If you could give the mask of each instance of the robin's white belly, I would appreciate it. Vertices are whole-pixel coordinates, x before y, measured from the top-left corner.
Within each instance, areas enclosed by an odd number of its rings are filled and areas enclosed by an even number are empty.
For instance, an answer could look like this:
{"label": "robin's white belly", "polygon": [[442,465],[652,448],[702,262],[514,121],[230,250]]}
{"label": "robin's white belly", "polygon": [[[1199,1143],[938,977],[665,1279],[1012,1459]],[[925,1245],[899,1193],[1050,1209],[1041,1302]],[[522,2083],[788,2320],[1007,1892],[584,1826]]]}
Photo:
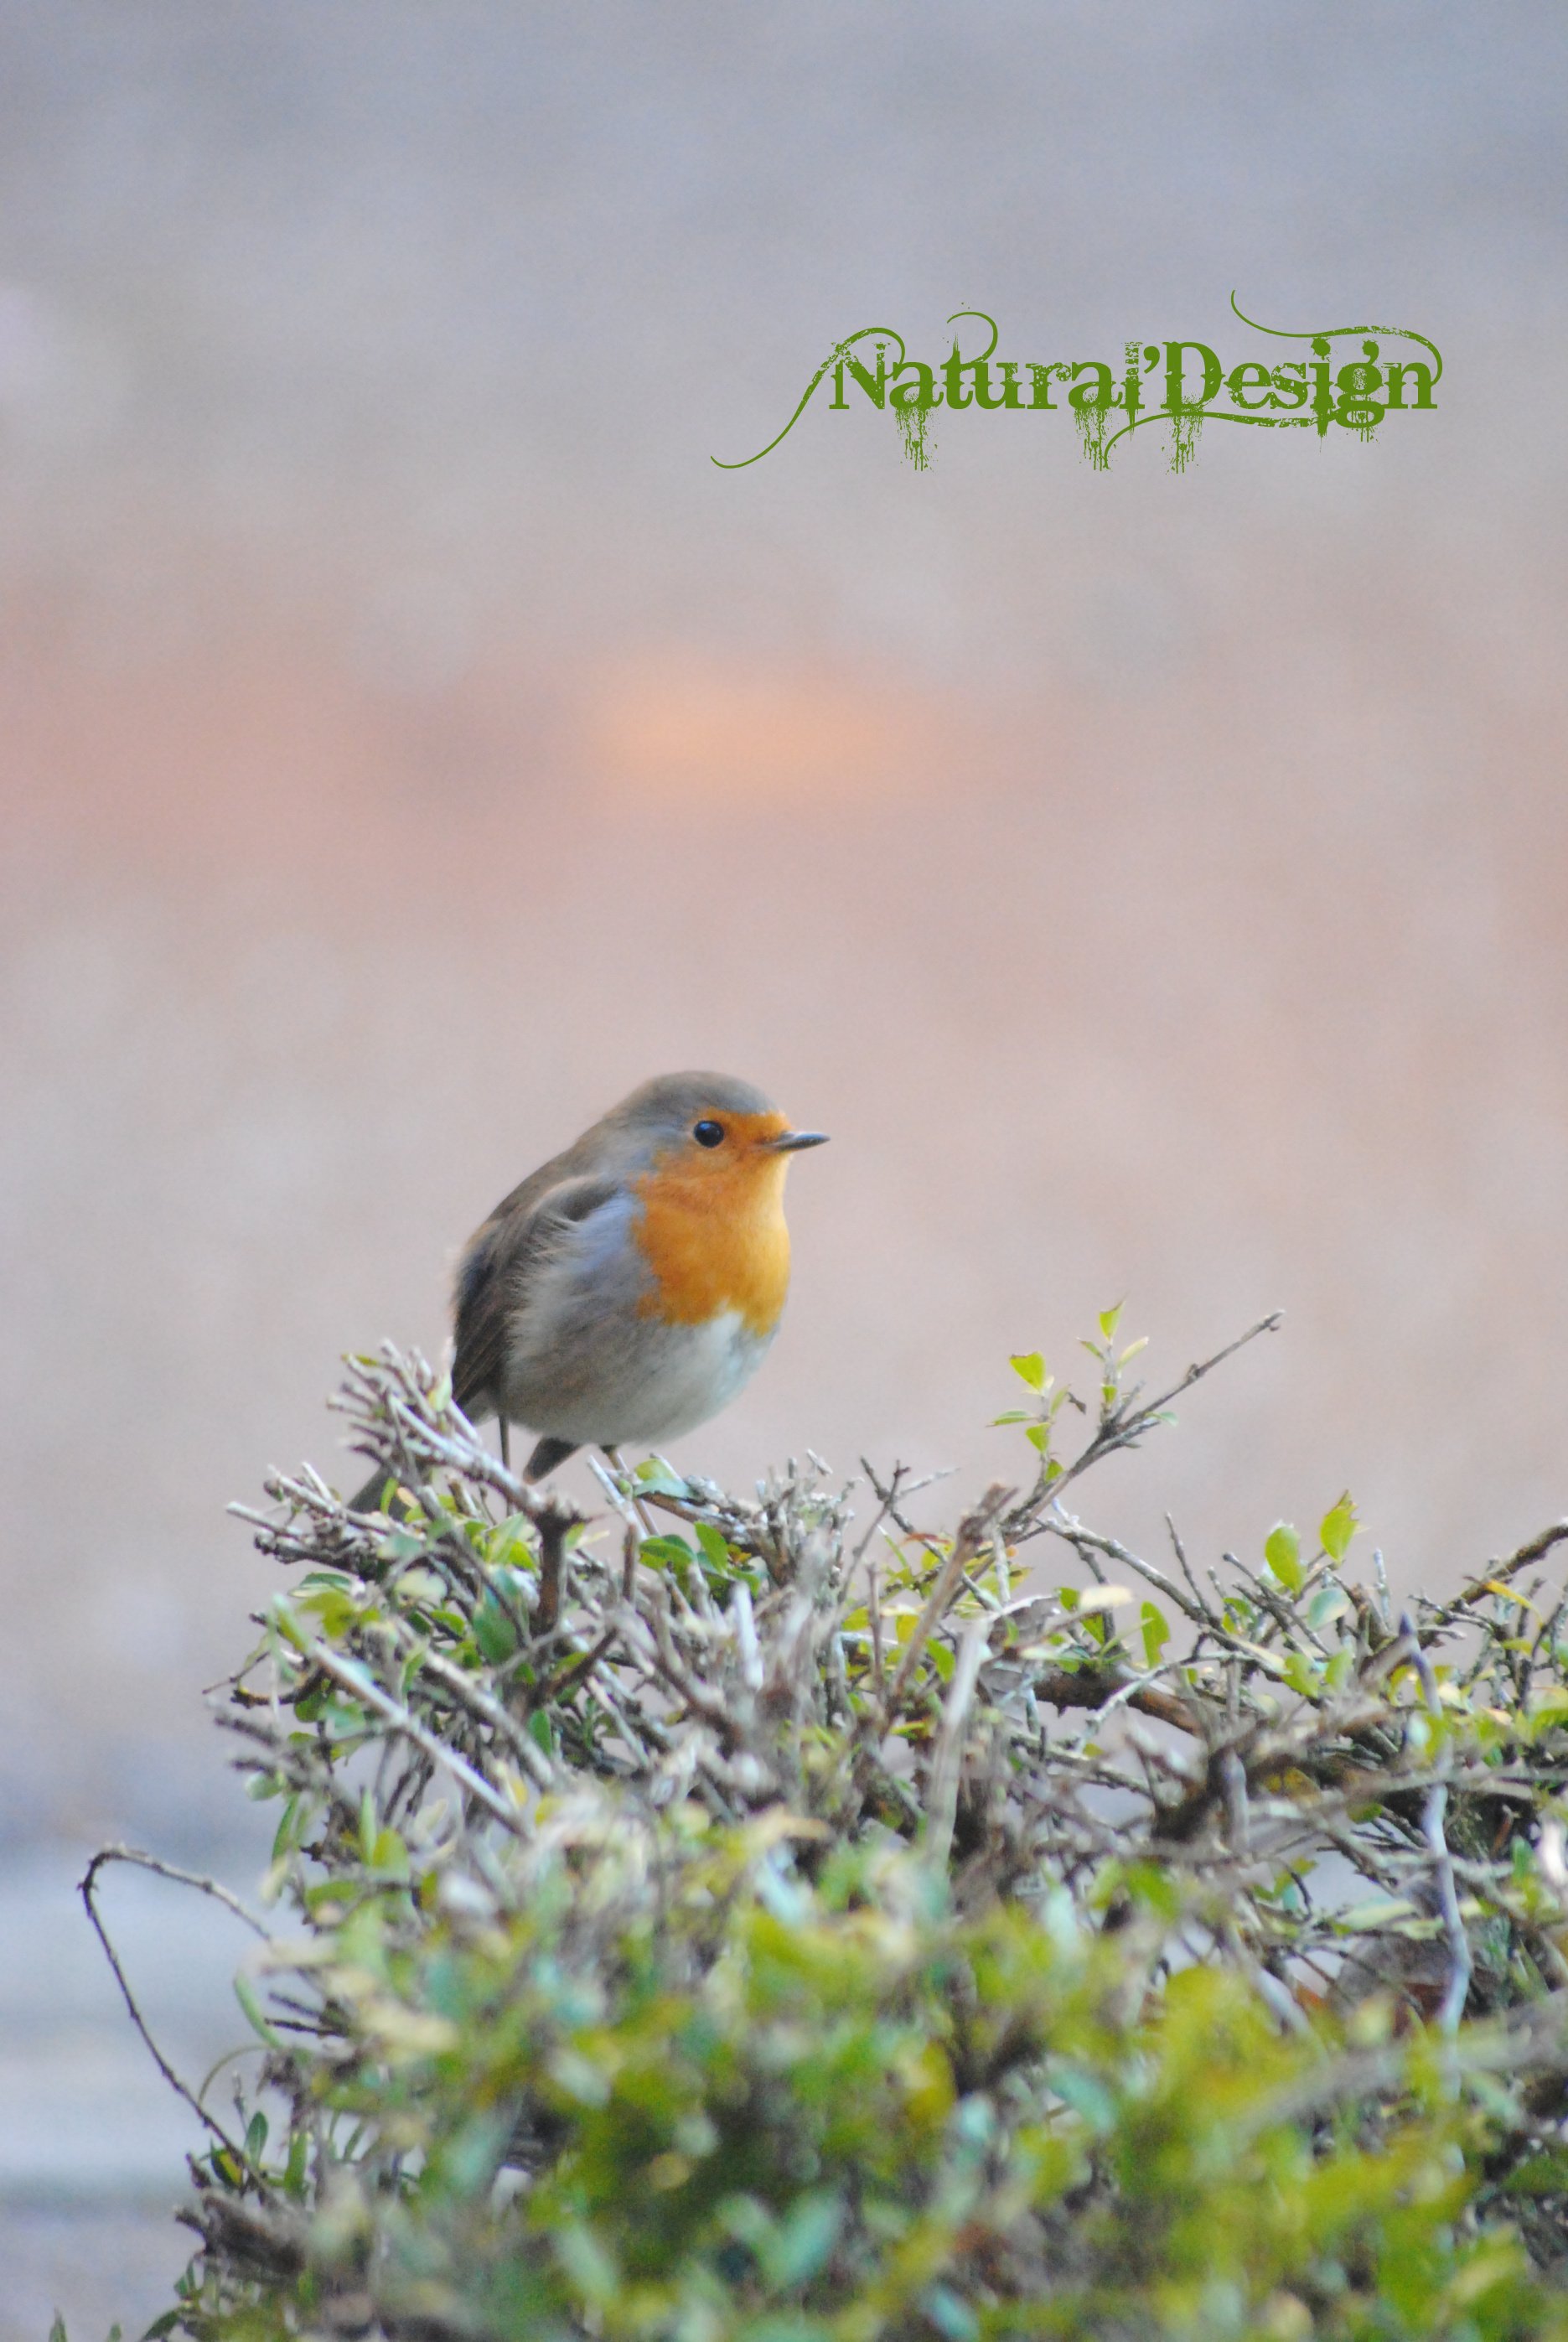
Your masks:
{"label": "robin's white belly", "polygon": [[533,1430],[584,1445],[615,1446],[676,1438],[725,1407],[754,1373],[773,1337],[749,1332],[736,1311],[727,1310],[699,1325],[672,1325],[653,1317],[618,1313],[614,1320],[601,1319],[574,1355],[564,1356],[561,1347],[512,1358],[507,1388],[507,1412]]}

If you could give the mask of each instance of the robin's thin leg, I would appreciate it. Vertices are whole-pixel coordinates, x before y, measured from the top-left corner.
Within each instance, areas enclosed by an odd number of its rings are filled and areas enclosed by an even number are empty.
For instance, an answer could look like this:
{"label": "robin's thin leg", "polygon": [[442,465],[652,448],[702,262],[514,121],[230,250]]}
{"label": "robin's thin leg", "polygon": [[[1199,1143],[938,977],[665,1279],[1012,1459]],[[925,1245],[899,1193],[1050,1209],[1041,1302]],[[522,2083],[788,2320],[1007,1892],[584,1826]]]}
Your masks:
{"label": "robin's thin leg", "polygon": [[500,1458],[504,1467],[510,1471],[509,1423],[504,1415],[501,1413],[498,1416]]}

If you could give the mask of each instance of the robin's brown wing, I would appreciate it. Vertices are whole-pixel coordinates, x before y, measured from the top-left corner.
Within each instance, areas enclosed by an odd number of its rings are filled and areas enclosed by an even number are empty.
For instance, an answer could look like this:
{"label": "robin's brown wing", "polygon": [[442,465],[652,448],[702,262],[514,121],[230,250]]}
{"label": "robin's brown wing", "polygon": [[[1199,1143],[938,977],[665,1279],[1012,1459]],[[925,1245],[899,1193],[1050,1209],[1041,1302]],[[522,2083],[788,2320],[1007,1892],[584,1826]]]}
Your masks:
{"label": "robin's brown wing", "polygon": [[452,1373],[454,1399],[466,1413],[498,1412],[509,1328],[517,1307],[524,1305],[530,1273],[563,1227],[583,1220],[618,1192],[616,1180],[590,1175],[560,1179],[540,1187],[537,1174],[506,1199],[474,1236],[459,1267],[454,1292],[454,1349]]}
{"label": "robin's brown wing", "polygon": [[[530,1270],[562,1228],[583,1219],[618,1191],[616,1181],[600,1176],[550,1177],[558,1166],[553,1163],[512,1192],[471,1238],[459,1267],[454,1292],[454,1352],[452,1371],[454,1397],[465,1414],[482,1418],[490,1412],[498,1413],[510,1317],[525,1295]],[[348,1500],[349,1509],[359,1512],[376,1509],[391,1475],[380,1465]],[[531,1457],[526,1476],[537,1478],[574,1450],[572,1443],[542,1440]]]}

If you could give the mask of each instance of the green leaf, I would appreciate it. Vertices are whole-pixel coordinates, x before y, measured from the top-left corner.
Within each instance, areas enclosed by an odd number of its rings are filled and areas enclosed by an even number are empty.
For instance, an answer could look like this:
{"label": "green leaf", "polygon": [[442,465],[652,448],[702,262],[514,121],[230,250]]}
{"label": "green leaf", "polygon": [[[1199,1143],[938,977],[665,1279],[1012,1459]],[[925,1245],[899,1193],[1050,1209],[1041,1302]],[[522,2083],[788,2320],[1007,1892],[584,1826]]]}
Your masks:
{"label": "green leaf", "polygon": [[1040,1352],[1014,1355],[1009,1361],[1014,1370],[1027,1386],[1037,1393],[1044,1390],[1046,1376],[1045,1361]]}
{"label": "green leaf", "polygon": [[561,2226],[554,2237],[554,2253],[563,2270],[582,2296],[601,2313],[613,2304],[621,2288],[621,2275],[614,2258],[584,2222],[574,2221]]}
{"label": "green leaf", "polygon": [[556,1752],[554,1735],[548,1714],[544,1708],[534,1709],[528,1718],[526,1727],[529,1736],[546,1756],[554,1757]]}
{"label": "green leaf", "polygon": [[391,1877],[405,1883],[411,1876],[409,1857],[404,1838],[391,1827],[384,1827],[376,1833],[368,1866],[379,1877]]}
{"label": "green leaf", "polygon": [[513,1619],[493,1594],[487,1594],[474,1611],[472,1631],[474,1641],[482,1657],[490,1666],[501,1666],[514,1656],[519,1646],[518,1632]]}
{"label": "green leaf", "polygon": [[1108,1903],[1120,1889],[1168,1923],[1173,1923],[1181,1917],[1182,1897],[1168,1873],[1154,1862],[1136,1862],[1113,1865],[1104,1877],[1104,1893]]}
{"label": "green leaf", "polygon": [[1352,1496],[1346,1491],[1324,1516],[1320,1526],[1320,1538],[1324,1552],[1336,1566],[1343,1561],[1359,1526]]}
{"label": "green leaf", "polygon": [[1374,1897],[1337,1914],[1336,1927],[1342,1933],[1361,1933],[1382,1929],[1398,1921],[1416,1917],[1417,1906],[1405,1897]]}
{"label": "green leaf", "polygon": [[311,1636],[301,1626],[295,1613],[294,1605],[287,1596],[275,1593],[268,1606],[268,1616],[274,1626],[299,1653],[307,1653],[311,1646]]}
{"label": "green leaf", "polygon": [[281,2049],[286,2046],[269,2020],[249,1977],[242,1972],[235,1976],[234,1986],[235,1996],[247,2019],[260,2038],[275,2048]]}
{"label": "green leaf", "polygon": [[1051,2071],[1050,2083],[1056,2095],[1096,2133],[1106,2134],[1115,2127],[1117,2113],[1114,2098],[1096,2077],[1080,2068],[1064,2065]]}
{"label": "green leaf", "polygon": [[1124,1303],[1119,1303],[1112,1307],[1099,1314],[1097,1322],[1104,1341],[1109,1343],[1114,1336]]}
{"label": "green leaf", "polygon": [[715,1525],[706,1522],[698,1522],[694,1525],[695,1536],[704,1557],[711,1567],[727,1576],[732,1572],[734,1565],[728,1542],[722,1531]]}
{"label": "green leaf", "polygon": [[645,1539],[640,1549],[639,1558],[649,1566],[675,1572],[678,1576],[687,1570],[696,1558],[694,1549],[681,1536],[673,1533],[663,1533]]}
{"label": "green leaf", "polygon": [[1352,1606],[1349,1597],[1337,1584],[1325,1583],[1319,1586],[1309,1599],[1304,1613],[1307,1625],[1315,1632],[1346,1614]]}
{"label": "green leaf", "polygon": [[454,2136],[444,2143],[440,2160],[440,2177],[444,2187],[468,2197],[490,2187],[504,2153],[514,2126],[510,2108],[478,2108],[463,2121]]}
{"label": "green leaf", "polygon": [[1527,2157],[1501,2182],[1506,2192],[1533,2196],[1568,2194],[1568,2153],[1561,2149],[1549,2149]]}
{"label": "green leaf", "polygon": [[980,2332],[980,2324],[974,2309],[951,2287],[939,2283],[928,2287],[920,2300],[920,2308],[948,2342],[974,2342]]}
{"label": "green leaf", "polygon": [[684,1497],[689,1494],[687,1483],[664,1458],[653,1455],[637,1466],[632,1476],[638,1491]]}
{"label": "green leaf", "polygon": [[824,2267],[837,2239],[844,2208],[836,2194],[822,2189],[799,2197],[765,2239],[759,2241],[758,2258],[770,2283],[786,2291],[807,2283]]}
{"label": "green leaf", "polygon": [[1291,1594],[1299,1594],[1305,1579],[1300,1557],[1300,1538],[1293,1526],[1282,1522],[1275,1525],[1265,1540],[1264,1555],[1267,1565],[1276,1580]]}
{"label": "green leaf", "polygon": [[1170,1627],[1165,1616],[1154,1603],[1147,1600],[1142,1605],[1141,1622],[1145,1666],[1152,1668],[1158,1664],[1164,1647],[1170,1637]]}
{"label": "green leaf", "polygon": [[340,1640],[363,1614],[360,1606],[336,1586],[322,1586],[312,1593],[300,1595],[297,1608],[318,1617],[323,1634],[330,1640]]}
{"label": "green leaf", "polygon": [[275,1836],[271,1858],[275,1864],[282,1860],[297,1842],[295,1833],[305,1801],[298,1793],[287,1799]]}
{"label": "green leaf", "polygon": [[507,1517],[482,1540],[482,1553],[492,1569],[514,1571],[534,1566],[534,1556],[529,1536],[530,1525],[522,1515],[514,1515]]}
{"label": "green leaf", "polygon": [[1284,1665],[1284,1680],[1301,1697],[1315,1700],[1321,1688],[1318,1672],[1311,1659],[1300,1650],[1292,1650],[1287,1655]]}

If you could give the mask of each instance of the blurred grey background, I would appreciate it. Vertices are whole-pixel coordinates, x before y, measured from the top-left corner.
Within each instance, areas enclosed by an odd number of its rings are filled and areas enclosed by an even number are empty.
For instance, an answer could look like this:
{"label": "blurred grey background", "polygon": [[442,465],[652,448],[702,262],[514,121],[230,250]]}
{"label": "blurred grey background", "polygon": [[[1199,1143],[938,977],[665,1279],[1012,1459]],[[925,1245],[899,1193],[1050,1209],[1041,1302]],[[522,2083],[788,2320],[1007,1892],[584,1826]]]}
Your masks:
{"label": "blurred grey background", "polygon": [[[1180,1427],[1085,1500],[1104,1526],[1153,1537],[1168,1505],[1200,1556],[1317,1516],[1348,1484],[1397,1581],[1437,1586],[1563,1511],[1568,1276],[1568,797],[1563,789],[1563,15],[1545,5],[964,5],[562,6],[308,0],[0,0],[0,705],[5,1507],[0,2041],[0,2341],[152,2315],[177,2266],[178,2132],[119,2020],[69,1888],[87,1847],[123,1835],[249,1882],[262,1845],[199,1695],[244,1649],[268,1577],[223,1506],[302,1455],[337,1468],[336,1358],[388,1335],[438,1350],[454,1250],[506,1186],[647,1072],[706,1063],[754,1078],[835,1142],[793,1174],[797,1286],[784,1335],[758,1383],[677,1459],[744,1482],[791,1450],[958,1466],[932,1518],[994,1471],[1021,1471],[1006,1353],[1037,1346],[1064,1372],[1095,1309],[1119,1298],[1168,1377],[1274,1306],[1288,1322],[1183,1407]],[[1183,477],[1148,430],[1094,474],[1065,416],[937,415],[934,468],[914,473],[887,416],[814,407],[763,464],[717,471],[773,435],[833,340],[875,320],[932,355],[959,306],[987,308],[1014,356],[1114,358],[1126,338],[1202,337],[1233,363],[1261,347],[1228,313],[1231,288],[1252,315],[1295,329],[1387,320],[1434,336],[1448,362],[1437,408],[1359,438],[1209,428]],[[133,1959],[198,2062],[237,2038],[223,1927],[117,1881]]]}

